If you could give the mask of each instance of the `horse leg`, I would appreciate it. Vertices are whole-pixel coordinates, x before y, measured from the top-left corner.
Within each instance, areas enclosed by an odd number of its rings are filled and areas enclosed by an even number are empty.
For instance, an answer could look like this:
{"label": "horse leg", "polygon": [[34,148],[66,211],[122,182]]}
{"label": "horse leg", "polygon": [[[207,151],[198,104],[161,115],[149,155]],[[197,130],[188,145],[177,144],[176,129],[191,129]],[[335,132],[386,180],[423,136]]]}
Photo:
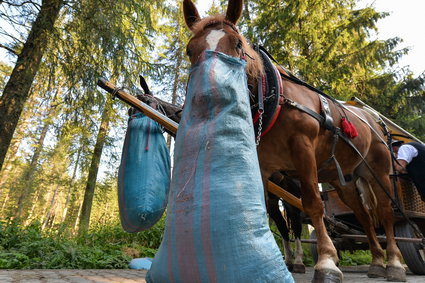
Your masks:
{"label": "horse leg", "polygon": [[299,211],[296,211],[297,215],[292,215],[290,219],[291,219],[291,226],[294,231],[295,239],[295,253],[294,268],[294,272],[297,273],[305,273],[305,266],[303,260],[304,253],[303,252],[303,248],[301,245],[301,234],[302,230],[301,215]]}
{"label": "horse leg", "polygon": [[305,211],[310,218],[316,231],[317,237],[318,263],[314,266],[315,270],[314,277],[312,282],[342,282],[343,275],[336,265],[338,259],[337,252],[327,232],[324,222],[324,206],[319,192],[318,183],[316,163],[313,146],[307,138],[302,137],[300,138],[295,138],[291,144],[291,158],[299,175],[301,189],[302,203]]}
{"label": "horse leg", "polygon": [[384,251],[378,241],[371,216],[364,206],[356,188],[354,182],[348,183],[346,186],[342,187],[339,182],[332,182],[331,185],[336,188],[339,196],[344,203],[352,209],[357,219],[362,226],[368,238],[369,245],[372,255],[372,261],[369,268],[368,273],[368,277],[374,278],[386,276],[384,261]]}
{"label": "horse leg", "polygon": [[269,215],[275,223],[283,239],[284,254],[285,258],[285,262],[288,268],[288,270],[292,272],[293,268],[294,255],[293,254],[289,242],[289,230],[279,208],[279,198],[271,194],[270,193],[267,201],[268,205],[267,207]]}
{"label": "horse leg", "polygon": [[386,269],[386,276],[388,281],[406,281],[406,272],[401,263],[401,254],[394,237],[394,221],[393,210],[391,206],[391,202],[384,189],[388,192],[391,192],[391,182],[388,174],[378,172],[374,172],[377,179],[370,177],[369,181],[374,189],[378,202],[378,215],[385,230],[387,245],[386,249],[387,251],[387,259],[388,261]]}
{"label": "horse leg", "polygon": [[296,273],[305,273],[306,271],[305,264],[304,266],[303,259],[303,246],[302,248],[300,237],[296,237],[295,240],[296,249],[295,250],[295,254],[294,267],[293,272]]}
{"label": "horse leg", "polygon": [[283,245],[285,258],[285,262],[289,271],[292,272],[294,272],[294,254],[290,245],[289,237],[288,239],[283,238]]}
{"label": "horse leg", "polygon": [[296,273],[305,273],[305,266],[303,262],[303,249],[301,243],[301,239],[300,241],[302,230],[302,225],[301,212],[297,209],[289,205],[284,205],[287,212],[287,215],[291,225],[290,225],[294,233],[295,237],[295,256],[293,272]]}

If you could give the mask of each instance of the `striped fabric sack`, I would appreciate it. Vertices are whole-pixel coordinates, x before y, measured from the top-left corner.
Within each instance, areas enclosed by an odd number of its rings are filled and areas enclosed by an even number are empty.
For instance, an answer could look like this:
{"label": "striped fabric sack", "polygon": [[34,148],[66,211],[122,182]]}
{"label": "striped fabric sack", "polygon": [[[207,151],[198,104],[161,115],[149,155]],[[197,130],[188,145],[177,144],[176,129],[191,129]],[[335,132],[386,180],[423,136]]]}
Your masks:
{"label": "striped fabric sack", "polygon": [[130,117],[126,134],[118,176],[118,195],[121,224],[125,231],[130,232],[137,232],[148,229],[156,223],[162,216],[167,205],[170,175],[170,158],[169,151],[164,138],[162,129],[160,125],[141,113],[137,113]]}
{"label": "striped fabric sack", "polygon": [[251,117],[245,71],[245,61],[212,51],[207,51],[192,70],[183,114],[176,139],[173,175],[171,183],[165,230],[163,240],[147,275],[147,282],[159,283],[164,282],[245,282],[293,282],[292,276],[286,268],[281,254],[269,228],[266,212],[263,188],[256,151],[253,127]]}

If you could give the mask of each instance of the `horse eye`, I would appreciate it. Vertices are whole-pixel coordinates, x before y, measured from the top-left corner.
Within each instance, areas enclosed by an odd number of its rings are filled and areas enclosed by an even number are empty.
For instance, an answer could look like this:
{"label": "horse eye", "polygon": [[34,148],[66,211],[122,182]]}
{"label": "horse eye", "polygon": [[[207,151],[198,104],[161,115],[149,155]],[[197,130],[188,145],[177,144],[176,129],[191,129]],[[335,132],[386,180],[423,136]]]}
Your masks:
{"label": "horse eye", "polygon": [[236,47],[239,49],[242,49],[242,41],[239,40],[239,41]]}
{"label": "horse eye", "polygon": [[190,57],[191,57],[192,54],[190,50],[188,48],[186,51],[187,56]]}

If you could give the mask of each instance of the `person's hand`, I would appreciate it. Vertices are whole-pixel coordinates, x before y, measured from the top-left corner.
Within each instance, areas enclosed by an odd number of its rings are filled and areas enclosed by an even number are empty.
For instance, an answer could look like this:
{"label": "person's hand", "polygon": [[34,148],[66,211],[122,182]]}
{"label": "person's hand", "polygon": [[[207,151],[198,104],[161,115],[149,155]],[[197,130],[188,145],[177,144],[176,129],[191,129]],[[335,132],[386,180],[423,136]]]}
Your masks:
{"label": "person's hand", "polygon": [[399,160],[396,160],[395,165],[395,170],[400,173],[407,173],[406,167],[407,165],[407,161],[401,159],[397,159]]}

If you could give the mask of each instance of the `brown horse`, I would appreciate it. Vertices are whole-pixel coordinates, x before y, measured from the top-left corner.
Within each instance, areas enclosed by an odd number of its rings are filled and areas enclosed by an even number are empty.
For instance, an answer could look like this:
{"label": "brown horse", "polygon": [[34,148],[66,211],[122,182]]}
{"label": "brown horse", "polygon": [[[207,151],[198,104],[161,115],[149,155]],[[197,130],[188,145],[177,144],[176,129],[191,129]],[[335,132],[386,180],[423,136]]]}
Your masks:
{"label": "brown horse", "polygon": [[[283,96],[282,109],[272,129],[262,138],[258,148],[258,155],[264,185],[274,172],[283,172],[300,180],[302,203],[316,230],[319,259],[315,267],[315,281],[340,281],[343,275],[336,265],[338,259],[336,250],[326,230],[324,223],[324,209],[318,188],[318,182],[326,182],[332,184],[337,190],[342,200],[352,208],[367,234],[373,258],[368,275],[372,277],[386,276],[388,280],[405,281],[405,271],[400,262],[401,255],[394,239],[393,224],[393,213],[390,200],[384,191],[391,193],[391,183],[389,177],[391,165],[390,153],[383,139],[382,131],[371,115],[360,109],[352,107],[343,107],[330,98],[324,98],[329,107],[328,112],[333,121],[333,130],[329,130],[322,126],[314,116],[293,106],[296,104],[309,109],[315,113],[321,113],[324,103],[318,93],[305,86],[288,79],[290,75],[282,69],[278,69],[282,74]],[[264,71],[261,58],[249,45],[244,37],[240,34],[235,26],[241,15],[243,7],[243,0],[229,0],[228,8],[225,15],[212,16],[201,19],[195,5],[189,0],[184,0],[184,12],[186,23],[194,34],[186,48],[192,65],[196,64],[203,52],[208,49],[235,57],[246,58],[248,84],[253,86],[253,97],[257,96],[256,89],[258,78]],[[377,214],[385,230],[387,238],[387,265],[385,271],[384,260],[384,252],[376,237],[371,213],[367,209],[359,196],[359,189],[368,191],[370,187],[377,202]],[[341,138],[335,141],[335,130],[341,127],[341,116],[351,121],[357,130],[358,136],[350,140]],[[328,162],[333,152],[341,167],[339,171],[346,181],[346,185],[342,186],[343,180],[339,179],[336,163]],[[337,147],[332,148],[334,140]],[[367,185],[359,188],[362,183]]]}

